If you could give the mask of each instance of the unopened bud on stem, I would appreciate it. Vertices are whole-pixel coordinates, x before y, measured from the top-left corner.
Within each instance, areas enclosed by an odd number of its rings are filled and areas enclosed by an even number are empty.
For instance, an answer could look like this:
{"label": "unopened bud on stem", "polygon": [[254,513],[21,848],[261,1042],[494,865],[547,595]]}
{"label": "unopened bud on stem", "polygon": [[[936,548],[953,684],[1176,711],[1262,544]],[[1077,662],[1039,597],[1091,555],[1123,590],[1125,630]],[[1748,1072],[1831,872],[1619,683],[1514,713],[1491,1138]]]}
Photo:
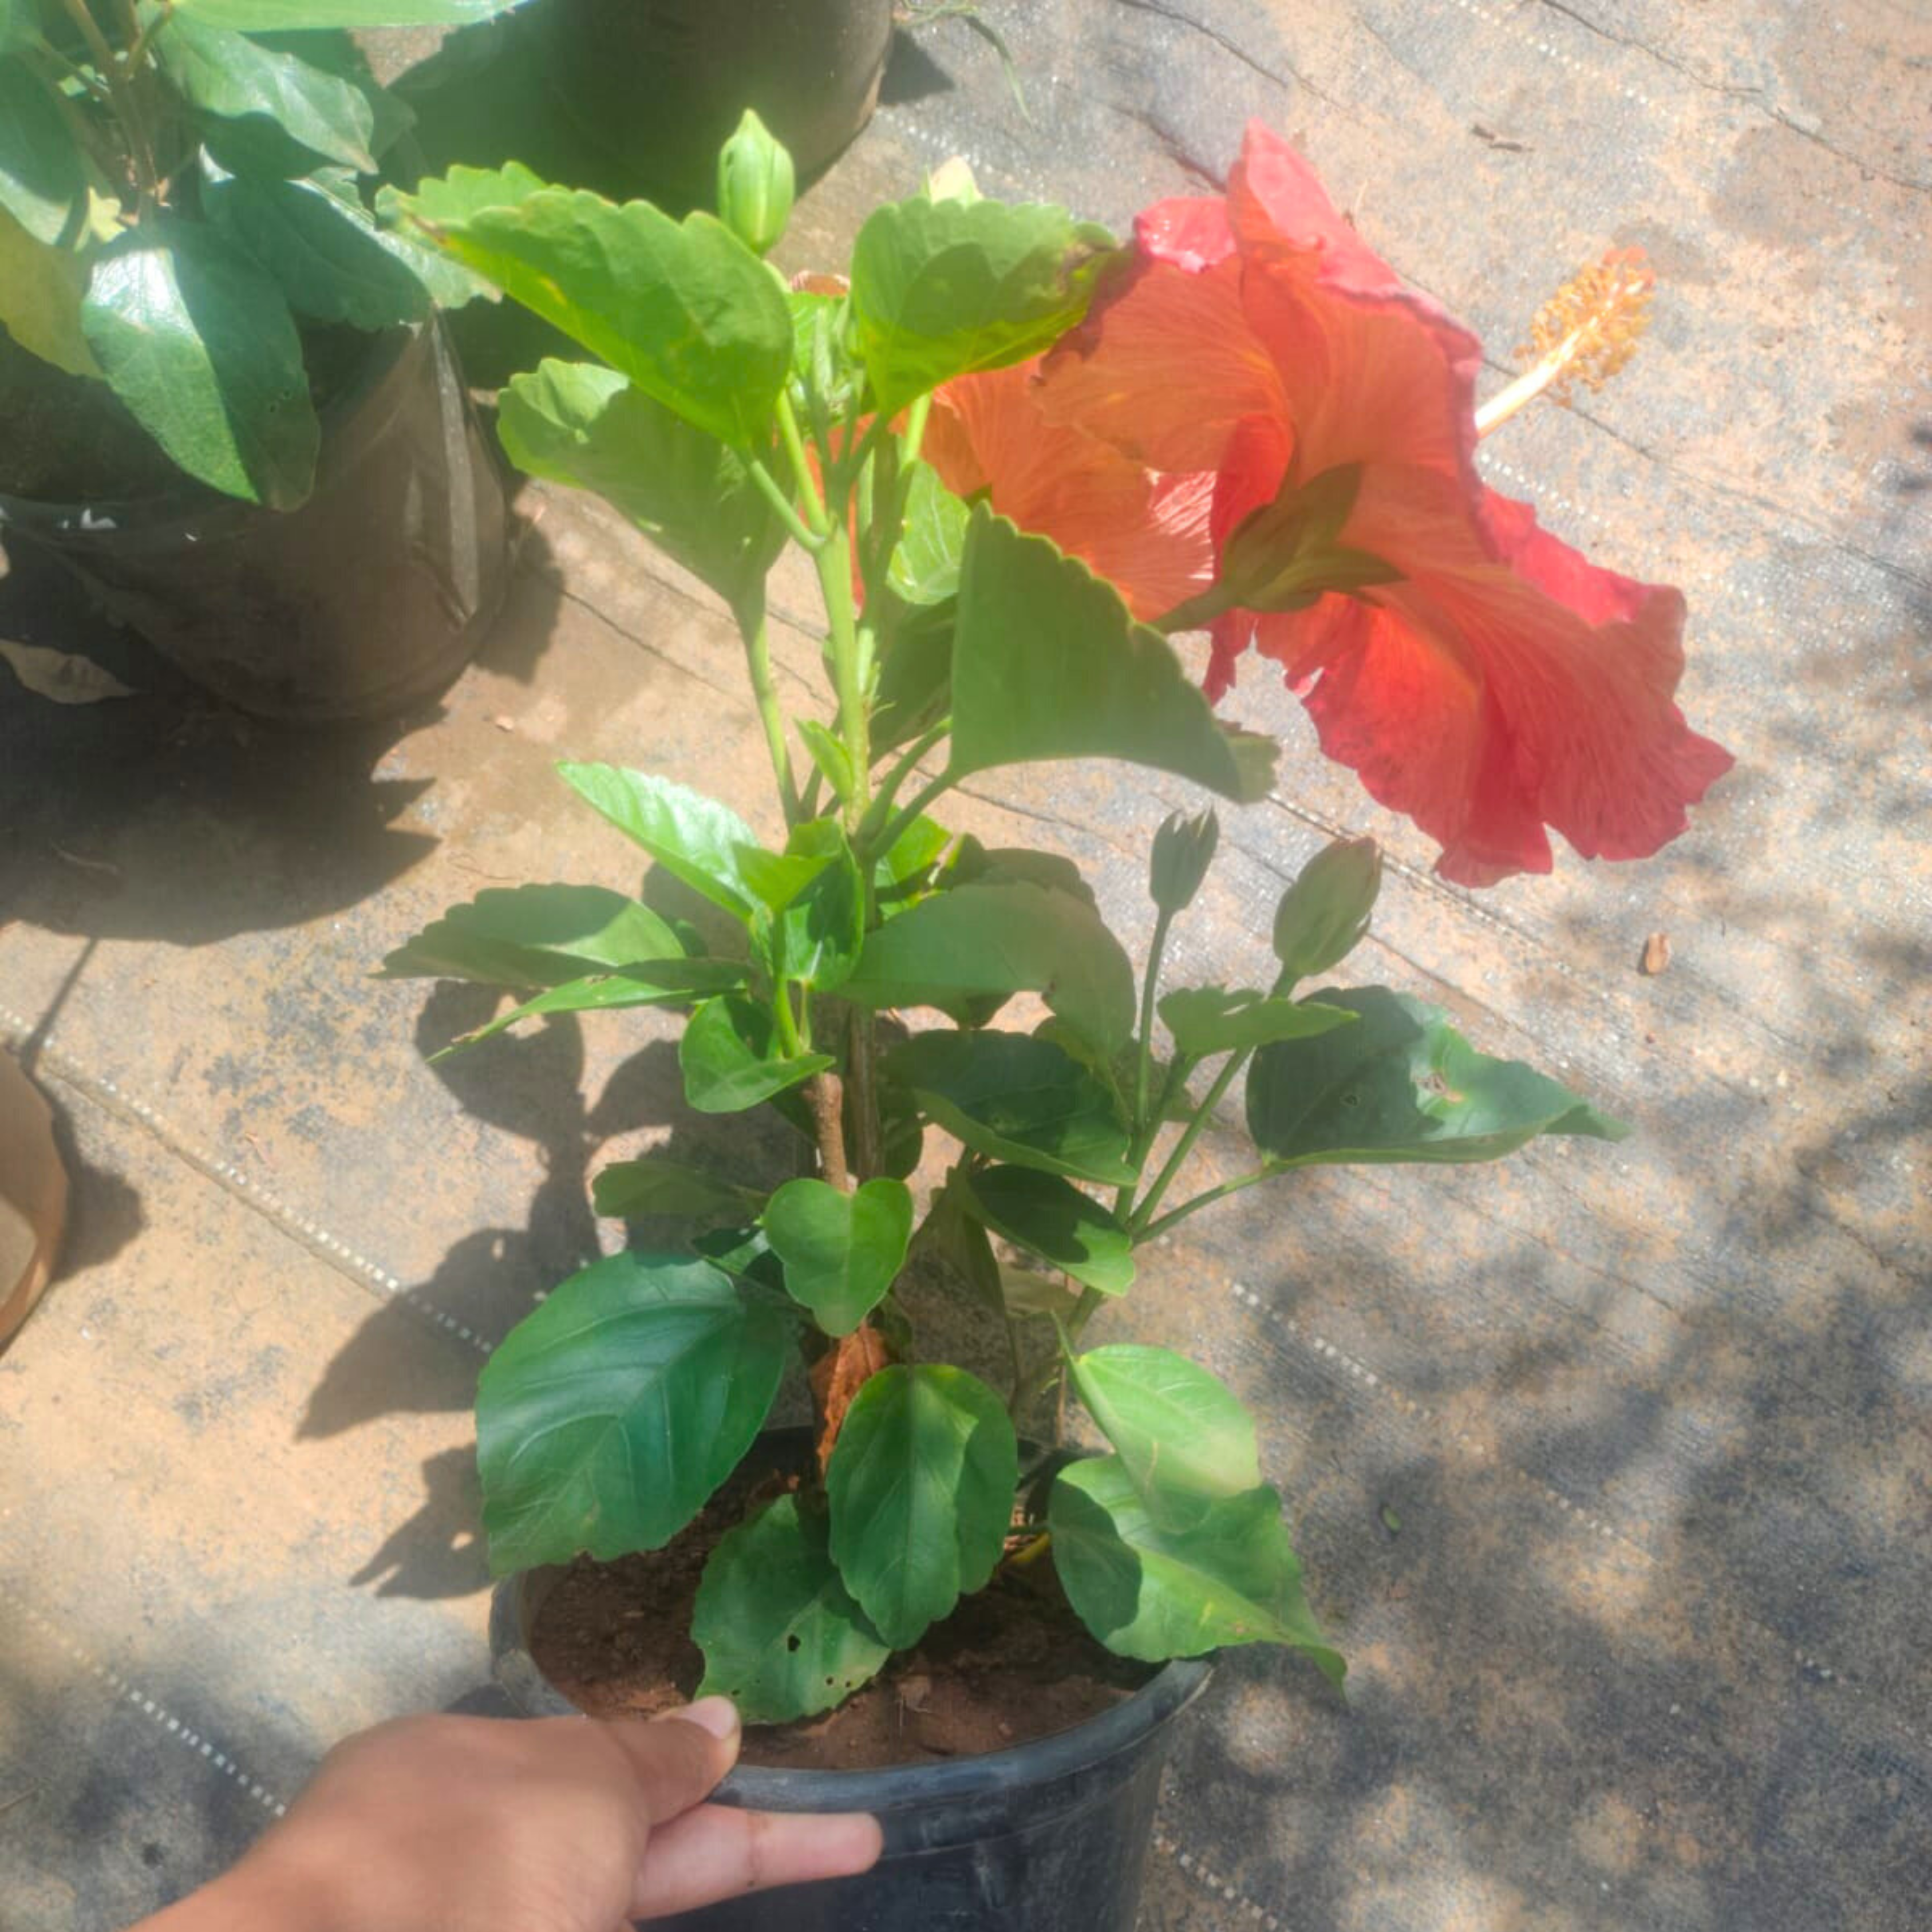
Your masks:
{"label": "unopened bud on stem", "polygon": [[720,218],[741,240],[762,256],[784,234],[794,201],[796,176],[789,152],[770,133],[754,112],[747,108],[736,130],[720,150],[718,172],[718,212]]}

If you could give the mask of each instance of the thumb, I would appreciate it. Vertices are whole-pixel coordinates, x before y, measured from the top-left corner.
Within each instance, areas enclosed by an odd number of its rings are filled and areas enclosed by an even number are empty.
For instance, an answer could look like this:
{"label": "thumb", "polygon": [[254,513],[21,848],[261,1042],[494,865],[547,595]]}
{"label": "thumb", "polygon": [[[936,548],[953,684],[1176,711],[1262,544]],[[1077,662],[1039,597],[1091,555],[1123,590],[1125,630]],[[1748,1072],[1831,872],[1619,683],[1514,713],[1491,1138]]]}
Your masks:
{"label": "thumb", "polygon": [[608,1721],[603,1728],[620,1749],[632,1772],[639,1808],[647,1825],[657,1826],[691,1810],[707,1797],[736,1761],[741,1740],[741,1723],[734,1706],[724,1697],[710,1697],[654,1720],[621,1719]]}

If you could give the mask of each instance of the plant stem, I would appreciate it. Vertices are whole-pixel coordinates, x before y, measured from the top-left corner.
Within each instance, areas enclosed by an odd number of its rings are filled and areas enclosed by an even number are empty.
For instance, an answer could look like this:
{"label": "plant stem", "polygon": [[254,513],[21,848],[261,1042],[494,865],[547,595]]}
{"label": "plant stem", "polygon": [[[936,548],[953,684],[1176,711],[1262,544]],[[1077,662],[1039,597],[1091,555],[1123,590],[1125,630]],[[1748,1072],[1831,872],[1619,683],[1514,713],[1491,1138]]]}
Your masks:
{"label": "plant stem", "polygon": [[806,1084],[806,1090],[814,1121],[822,1178],[842,1192],[853,1192],[853,1179],[847,1162],[843,1134],[843,1084],[837,1075],[828,1069],[813,1076]]}
{"label": "plant stem", "polygon": [[1129,1218],[1129,1232],[1136,1244],[1148,1238],[1148,1222],[1165,1192],[1177,1176],[1218,1105],[1252,1055],[1252,1048],[1242,1049],[1230,1055],[1186,1126],[1168,1160]]}
{"label": "plant stem", "polygon": [[[814,478],[788,394],[781,390],[776,407],[776,419],[793,474],[794,486],[804,506],[804,519],[815,537],[821,541],[830,534],[831,524],[818,481]],[[814,548],[808,541],[805,547]]]}
{"label": "plant stem", "polygon": [[886,818],[902,784],[925,756],[949,733],[951,722],[950,717],[941,719],[918,736],[880,781],[866,819],[860,828],[860,838],[868,840]]}
{"label": "plant stem", "polygon": [[854,1139],[859,1180],[876,1178],[882,1170],[882,1135],[874,1066],[874,1016],[869,1010],[854,1006],[848,1009],[848,1090],[854,1103]]}
{"label": "plant stem", "polygon": [[923,787],[908,804],[898,810],[888,821],[885,826],[868,842],[867,851],[874,856],[890,851],[906,830],[940,796],[952,788],[953,782],[950,774],[944,772]]}
{"label": "plant stem", "polygon": [[808,553],[816,555],[826,544],[827,535],[807,525],[760,459],[754,456],[747,458],[748,473],[790,537]]}
{"label": "plant stem", "polygon": [[1145,1127],[1148,1118],[1153,1027],[1160,968],[1174,914],[1164,907],[1159,911],[1150,943],[1142,992],[1133,1120],[1137,1133]]}
{"label": "plant stem", "polygon": [[1191,1214],[1222,1198],[1270,1178],[1279,1170],[1262,1168],[1216,1185],[1194,1196],[1148,1225],[1138,1238],[1142,1242],[1152,1240]]}
{"label": "plant stem", "polygon": [[902,468],[908,470],[920,454],[932,399],[929,392],[916,398],[908,408],[901,450]]}
{"label": "plant stem", "polygon": [[113,112],[124,131],[141,202],[144,208],[158,200],[158,172],[143,116],[128,73],[104,35],[86,0],[64,0],[65,10],[82,35],[109,90]]}
{"label": "plant stem", "polygon": [[736,614],[745,649],[748,675],[762,724],[788,826],[800,824],[803,812],[793,773],[783,716],[772,678],[768,619],[761,591],[754,608],[748,604]]}

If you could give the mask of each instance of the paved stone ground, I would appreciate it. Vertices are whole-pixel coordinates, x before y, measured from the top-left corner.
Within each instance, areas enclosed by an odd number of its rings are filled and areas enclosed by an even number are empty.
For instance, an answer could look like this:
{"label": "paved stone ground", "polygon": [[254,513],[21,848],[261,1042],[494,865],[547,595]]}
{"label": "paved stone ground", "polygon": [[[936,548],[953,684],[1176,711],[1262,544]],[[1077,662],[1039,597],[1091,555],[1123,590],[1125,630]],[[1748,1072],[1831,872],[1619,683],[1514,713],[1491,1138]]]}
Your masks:
{"label": "paved stone ground", "polygon": [[[1018,58],[1034,118],[1021,118],[991,52],[956,26],[901,51],[878,122],[808,200],[793,253],[828,252],[858,206],[959,150],[994,190],[1051,194],[1106,219],[1222,172],[1250,113],[1300,139],[1370,239],[1504,350],[1548,290],[1606,242],[1642,242],[1664,278],[1652,339],[1612,390],[1512,426],[1485,458],[1606,562],[1690,592],[1690,713],[1738,752],[1738,770],[1664,858],[1466,894],[1431,879],[1427,845],[1318,759],[1292,700],[1256,677],[1238,706],[1289,740],[1280,794],[1228,824],[1228,854],[1180,964],[1222,975],[1256,962],[1280,880],[1334,827],[1372,829],[1392,855],[1370,968],[1451,1006],[1479,1042],[1556,1070],[1640,1127],[1622,1148],[1558,1142],[1492,1170],[1329,1174],[1246,1195],[1154,1269],[1112,1332],[1175,1330],[1258,1404],[1324,1614],[1354,1662],[1346,1708],[1292,1661],[1240,1657],[1176,1753],[1144,1922],[1165,1931],[1907,1932],[1932,1897],[1932,1360],[1926,722],[1932,449],[1924,245],[1932,34],[1919,8],[1629,0],[988,0]],[[472,994],[362,976],[401,934],[486,884],[554,876],[635,884],[628,856],[549,776],[556,756],[619,758],[745,799],[758,796],[755,736],[716,610],[597,505],[534,490],[509,611],[480,662],[428,713],[370,733],[290,736],[211,708],[20,558],[0,590],[0,634],[82,648],[120,667],[142,698],[68,712],[0,690],[0,1031],[32,1041],[76,1170],[75,1234],[60,1281],[0,1366],[0,1917],[10,1932],[111,1928],[181,1892],[244,1844],[340,1732],[391,1712],[478,1700],[484,1597],[466,1411],[478,1362],[538,1292],[595,1250],[586,1175],[602,1158],[645,1143],[726,1144],[679,1104],[668,1031],[649,1019],[560,1025],[432,1070],[419,1054],[478,1017]],[[962,818],[1070,850],[1137,938],[1145,835],[1180,788],[1074,766],[980,789]],[[1646,933],[1672,935],[1669,970],[1638,974]],[[781,640],[788,675],[814,674],[797,629]]]}

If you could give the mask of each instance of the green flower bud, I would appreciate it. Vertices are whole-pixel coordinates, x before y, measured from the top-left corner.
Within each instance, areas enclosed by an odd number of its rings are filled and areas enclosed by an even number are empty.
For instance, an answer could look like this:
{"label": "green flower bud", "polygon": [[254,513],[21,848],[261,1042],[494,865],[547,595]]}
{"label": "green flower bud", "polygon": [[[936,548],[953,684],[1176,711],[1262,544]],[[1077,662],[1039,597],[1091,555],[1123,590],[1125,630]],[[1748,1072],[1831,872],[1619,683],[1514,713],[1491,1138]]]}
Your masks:
{"label": "green flower bud", "polygon": [[767,130],[754,112],[747,108],[737,128],[721,149],[718,160],[717,202],[719,218],[741,240],[760,255],[766,254],[782,238],[794,204],[795,189],[794,166],[788,151]]}
{"label": "green flower bud", "polygon": [[1216,850],[1219,832],[1218,818],[1211,807],[1192,819],[1177,812],[1164,821],[1154,836],[1150,868],[1150,892],[1158,909],[1170,916],[1179,914],[1192,902],[1204,880]]}
{"label": "green flower bud", "polygon": [[1301,980],[1326,970],[1345,957],[1366,933],[1381,882],[1382,861],[1378,847],[1372,838],[1334,841],[1311,860],[1285,892],[1276,910],[1273,932],[1273,948],[1290,981]]}

